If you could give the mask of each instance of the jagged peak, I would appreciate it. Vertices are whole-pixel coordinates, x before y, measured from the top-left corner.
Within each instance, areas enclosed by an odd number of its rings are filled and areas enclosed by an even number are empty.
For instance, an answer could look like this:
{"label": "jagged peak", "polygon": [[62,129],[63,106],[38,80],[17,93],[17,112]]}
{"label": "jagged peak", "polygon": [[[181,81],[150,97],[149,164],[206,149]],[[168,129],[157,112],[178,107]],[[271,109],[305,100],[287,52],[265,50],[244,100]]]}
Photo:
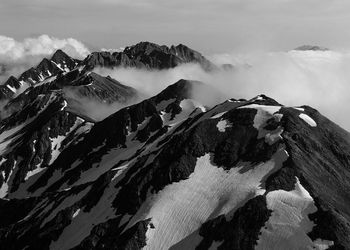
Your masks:
{"label": "jagged peak", "polygon": [[181,43],[175,46],[173,44],[170,48],[180,49],[194,51],[194,50],[187,46]]}
{"label": "jagged peak", "polygon": [[146,41],[142,41],[134,45],[126,47],[125,50],[129,50],[137,48],[145,49],[146,48],[159,48],[165,45],[158,45],[158,44]]}
{"label": "jagged peak", "polygon": [[156,101],[160,100],[160,101],[172,98],[179,98],[177,97],[186,98],[190,98],[192,88],[195,86],[204,85],[204,83],[197,81],[191,80],[181,79],[176,82],[172,84],[167,87],[156,96]]}
{"label": "jagged peak", "polygon": [[120,66],[125,67],[132,67],[154,69],[162,69],[173,68],[181,64],[188,63],[196,63],[200,64],[202,68],[208,71],[216,69],[218,68],[198,52],[182,44],[175,46],[173,45],[169,47],[165,45],[159,45],[151,42],[143,41],[134,45],[126,47],[123,51],[117,52],[103,51],[93,52],[84,59],[83,63],[88,71],[96,66],[109,67],[116,67]]}
{"label": "jagged peak", "polygon": [[36,68],[37,68],[37,69],[42,67],[46,67],[50,65],[52,65],[52,64],[51,60],[50,60],[46,58],[44,58],[38,65]]}
{"label": "jagged peak", "polygon": [[66,59],[73,60],[70,56],[60,49],[59,49],[52,55],[51,60],[54,61],[56,63],[58,63],[62,61],[63,60],[68,60]]}
{"label": "jagged peak", "polygon": [[329,51],[329,49],[328,48],[316,45],[304,45],[300,46],[292,50],[305,51]]}
{"label": "jagged peak", "polygon": [[10,76],[6,82],[5,84],[12,82],[18,82],[18,79],[16,77],[12,76]]}
{"label": "jagged peak", "polygon": [[272,104],[270,105],[282,106],[282,104],[281,104],[274,99],[264,94],[260,94],[256,96],[249,101],[254,101],[254,102],[258,101],[270,103],[269,105]]}

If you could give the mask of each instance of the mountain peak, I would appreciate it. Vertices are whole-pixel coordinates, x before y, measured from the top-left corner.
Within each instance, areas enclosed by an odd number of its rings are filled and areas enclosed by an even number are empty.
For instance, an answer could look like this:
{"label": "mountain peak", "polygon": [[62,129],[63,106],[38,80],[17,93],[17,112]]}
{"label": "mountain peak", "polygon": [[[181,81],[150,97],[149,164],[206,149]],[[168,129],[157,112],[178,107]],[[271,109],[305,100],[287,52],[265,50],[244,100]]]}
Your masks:
{"label": "mountain peak", "polygon": [[[0,87],[0,98],[13,98],[5,106],[6,117],[0,121],[0,234],[1,249],[230,249],[350,249],[350,212],[348,206],[350,199],[350,135],[309,106],[288,107],[263,94],[250,99],[231,99],[219,93],[220,85],[210,85],[194,80],[179,79],[154,96],[145,98],[140,91],[122,84],[109,76],[105,77],[91,70],[96,66],[111,67],[130,67],[148,69],[169,69],[185,63],[197,63],[203,67],[210,67],[211,63],[198,52],[182,44],[169,47],[148,42],[141,42],[121,52],[94,52],[80,64],[58,49],[51,60],[45,59],[37,66],[22,74],[23,79],[35,85],[24,91],[13,91],[9,85]],[[92,119],[93,111],[103,118]],[[17,79],[11,76],[7,81],[16,83]]]}
{"label": "mountain peak", "polygon": [[57,49],[59,50],[55,50],[57,51],[52,55],[51,60],[57,63],[65,60],[69,59],[71,60],[72,58],[60,49]]}
{"label": "mountain peak", "polygon": [[216,68],[213,64],[198,52],[189,48],[186,46],[181,44],[176,46],[169,47],[165,45],[160,45],[149,42],[141,42],[134,45],[126,47],[123,51],[111,53],[109,52],[95,52],[89,55],[84,61],[84,65],[86,65],[89,70],[96,66],[109,67],[131,67],[153,69],[166,69],[173,68],[181,64],[190,63],[197,63],[205,70],[212,70]]}
{"label": "mountain peak", "polygon": [[7,84],[11,82],[18,82],[17,78],[13,76],[10,76],[6,82],[5,84]]}
{"label": "mountain peak", "polygon": [[315,45],[303,45],[301,46],[300,46],[294,49],[294,50],[305,51],[329,51],[329,49],[328,48]]}

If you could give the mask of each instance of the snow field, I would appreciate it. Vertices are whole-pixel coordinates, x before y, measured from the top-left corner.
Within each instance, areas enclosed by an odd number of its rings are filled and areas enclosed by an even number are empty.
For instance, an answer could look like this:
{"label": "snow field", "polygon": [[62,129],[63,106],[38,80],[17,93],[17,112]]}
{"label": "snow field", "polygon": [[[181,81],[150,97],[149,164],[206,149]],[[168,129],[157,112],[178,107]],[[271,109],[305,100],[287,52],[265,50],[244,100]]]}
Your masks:
{"label": "snow field", "polygon": [[[228,171],[213,165],[210,160],[210,153],[198,158],[194,173],[191,174],[188,179],[175,183],[170,184],[156,194],[149,194],[148,198],[141,207],[137,213],[128,224],[127,229],[136,223],[136,222],[150,218],[155,228],[148,230],[146,234],[147,240],[147,246],[143,249],[167,249],[185,238],[194,232],[208,219],[223,214],[232,214],[242,203],[258,194],[262,193],[263,185],[261,182],[264,177],[281,167],[282,163],[289,157],[282,147],[272,158],[270,161],[253,166],[248,163],[241,163]],[[250,167],[250,169],[241,175],[240,170],[245,167]]]}
{"label": "snow field", "polygon": [[315,223],[309,220],[308,215],[317,211],[317,209],[312,198],[305,188],[302,186],[297,178],[295,189],[291,191],[279,190],[269,192],[266,197],[267,199],[267,207],[273,211],[271,216],[261,231],[261,234],[256,249],[261,250],[300,249],[325,249],[324,246],[330,247],[334,243],[329,241],[316,240],[314,243],[306,234],[311,231]]}

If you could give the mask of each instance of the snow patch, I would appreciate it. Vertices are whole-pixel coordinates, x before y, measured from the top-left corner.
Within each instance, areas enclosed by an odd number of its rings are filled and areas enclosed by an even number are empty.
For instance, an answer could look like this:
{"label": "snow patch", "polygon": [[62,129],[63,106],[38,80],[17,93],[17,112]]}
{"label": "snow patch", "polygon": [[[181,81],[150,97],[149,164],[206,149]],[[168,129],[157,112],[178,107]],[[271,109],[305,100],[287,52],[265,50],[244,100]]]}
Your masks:
{"label": "snow patch", "polygon": [[[86,188],[79,193],[77,194],[69,194],[69,196],[65,197],[53,211],[51,211],[49,215],[45,215],[45,220],[42,222],[41,227],[46,226],[44,225],[54,219],[57,214],[64,209],[72,206],[79,201],[88,193],[91,188],[92,187],[87,187],[89,188]],[[58,201],[54,200],[51,202],[54,203]]]}
{"label": "snow patch", "polygon": [[7,84],[6,87],[9,88],[12,92],[16,93],[16,88],[13,87]]}
{"label": "snow patch", "polygon": [[4,181],[0,189],[0,198],[3,198],[7,195],[9,187],[7,183],[5,182]]}
{"label": "snow patch", "polygon": [[295,189],[291,191],[279,190],[269,192],[266,197],[267,201],[267,208],[273,211],[261,232],[256,249],[259,250],[302,249],[323,249],[318,247],[328,243],[327,247],[333,245],[333,242],[323,241],[321,245],[319,240],[314,242],[307,235],[312,229],[314,225],[312,221],[309,219],[308,215],[317,211],[317,209],[312,198],[305,188],[301,185],[297,177]]}
{"label": "snow patch", "polygon": [[304,112],[304,108],[296,107],[291,107],[294,109],[299,111]]}
{"label": "snow patch", "polygon": [[324,240],[320,239],[316,239],[313,243],[314,243],[315,249],[320,250],[325,250],[329,248],[330,246],[334,245],[334,242],[332,241]]}
{"label": "snow patch", "polygon": [[51,158],[49,164],[50,165],[54,162],[59,155],[61,151],[60,149],[62,141],[67,137],[64,135],[58,135],[58,136],[54,138],[50,138],[51,142]]}
{"label": "snow patch", "polygon": [[72,218],[74,218],[79,214],[80,210],[80,208],[76,210],[72,216]]}
{"label": "snow patch", "polygon": [[61,111],[63,111],[67,106],[67,102],[65,99],[62,107],[60,110]]}
{"label": "snow patch", "polygon": [[79,215],[72,220],[70,224],[65,227],[61,234],[56,241],[52,241],[49,249],[55,250],[68,249],[74,248],[76,246],[89,235],[93,227],[110,219],[116,217],[116,212],[112,205],[114,199],[118,192],[119,192],[120,188],[115,189],[115,184],[118,180],[117,178],[107,186],[102,196],[97,204],[88,212],[84,212],[84,210],[80,210]]}
{"label": "snow patch", "polygon": [[188,128],[189,131],[191,129],[204,120],[210,119],[214,117],[212,116],[218,115],[218,117],[220,113],[224,113],[228,111],[236,108],[240,106],[242,104],[240,103],[233,102],[227,101],[225,101],[225,102],[218,105],[211,109],[205,113],[194,123],[190,126],[192,127]]}
{"label": "snow patch", "polygon": [[[275,106],[263,105],[255,104],[251,104],[249,105],[238,107],[238,109],[245,108],[256,109],[257,111],[257,113],[254,118],[254,127],[259,130],[265,125],[266,121],[274,116],[274,114],[278,112],[281,108],[281,106]],[[259,134],[258,138],[262,138],[264,136],[260,135]]]}
{"label": "snow patch", "polygon": [[283,139],[282,134],[284,130],[280,125],[276,130],[269,132],[268,131],[266,135],[265,136],[265,142],[269,144],[270,145],[272,145],[278,141]]}
{"label": "snow patch", "polygon": [[221,132],[225,132],[226,130],[226,128],[232,127],[232,125],[229,121],[225,120],[222,120],[218,122],[216,126],[217,126],[218,130]]}
{"label": "snow patch", "polygon": [[40,165],[42,164],[43,160],[41,160],[36,166],[33,170],[27,172],[26,176],[25,177],[25,181],[29,179],[30,177],[39,173],[46,168],[41,168]]}
{"label": "snow patch", "polygon": [[161,117],[163,121],[163,125],[173,126],[187,119],[193,111],[197,109],[201,111],[201,112],[205,112],[206,111],[205,107],[198,102],[194,100],[190,99],[185,99],[181,101],[179,105],[182,109],[180,113],[175,115],[175,116],[172,120],[171,118],[171,114],[169,113],[161,112]]}
{"label": "snow patch", "polygon": [[156,106],[157,111],[160,111],[165,109],[169,104],[173,103],[176,99],[175,98],[171,98],[173,99],[163,100],[159,103]]}
{"label": "snow patch", "polygon": [[9,189],[9,185],[11,186],[10,178],[12,177],[12,173],[13,173],[17,165],[17,161],[15,160],[10,172],[6,180],[5,176],[6,177],[5,171],[3,171],[1,172],[3,179],[3,183],[0,189],[0,198],[4,199],[8,193]]}
{"label": "snow patch", "polygon": [[40,82],[36,84],[35,83],[35,87],[37,87],[47,83],[54,82],[52,81],[56,80],[57,76],[54,76],[47,78],[44,80],[43,80]]}
{"label": "snow patch", "polygon": [[[76,128],[80,125],[83,120],[77,118],[74,124],[65,135],[58,135],[58,136],[54,138],[50,138],[51,142],[51,158],[49,164],[49,165],[53,163],[57,158],[63,149],[61,148],[61,144],[64,139]],[[64,101],[65,106],[60,110],[62,110],[68,104],[66,103],[68,102]]]}
{"label": "snow patch", "polygon": [[312,127],[316,127],[317,125],[315,121],[309,116],[307,114],[301,113],[303,114],[299,114],[299,118],[300,118],[310,125]]}
{"label": "snow patch", "polygon": [[226,113],[228,112],[226,110],[225,112],[221,112],[211,117],[211,119],[216,119],[221,117]]}
{"label": "snow patch", "polygon": [[[282,164],[287,158],[284,148],[280,148],[268,162],[252,165],[249,163],[240,163],[233,168],[227,171],[211,164],[210,154],[207,154],[202,157],[198,158],[194,171],[188,179],[175,183],[170,184],[156,194],[150,195],[129,223],[125,230],[129,228],[139,221],[150,218],[155,228],[147,231],[146,235],[147,239],[147,244],[144,249],[166,249],[179,242],[189,235],[198,230],[201,225],[210,218],[223,214],[230,217],[240,205],[257,194],[262,188],[262,179],[266,176],[280,168]],[[249,169],[241,173],[242,168]]]}

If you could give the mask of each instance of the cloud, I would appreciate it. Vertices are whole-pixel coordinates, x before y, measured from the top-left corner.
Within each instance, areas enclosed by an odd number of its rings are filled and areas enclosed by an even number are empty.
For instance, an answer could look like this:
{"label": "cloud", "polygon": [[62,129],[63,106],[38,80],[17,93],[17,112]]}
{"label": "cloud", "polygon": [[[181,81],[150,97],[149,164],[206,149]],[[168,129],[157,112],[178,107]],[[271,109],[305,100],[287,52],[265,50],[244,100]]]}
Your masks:
{"label": "cloud", "polygon": [[[0,25],[0,33],[16,37],[28,36],[32,32],[54,34],[64,37],[73,35],[98,47],[117,48],[147,40],[162,44],[173,44],[182,43],[187,44],[205,53],[223,52],[229,49],[248,50],[290,49],[306,43],[317,43],[324,46],[334,48],[350,47],[350,33],[345,31],[350,29],[350,1],[342,0],[331,1],[327,0],[213,0],[180,0],[176,1],[158,0],[137,0],[133,1],[119,0],[77,0],[73,1],[63,0],[32,0],[0,1],[0,23],[8,23],[12,25]],[[49,19],[51,22],[42,22]]]}
{"label": "cloud", "polygon": [[[109,75],[125,84],[143,91],[148,97],[156,94],[169,85],[180,79],[200,80],[225,93],[225,98],[242,98],[249,99],[259,94],[265,94],[288,106],[294,106],[309,105],[317,109],[326,116],[346,129],[350,131],[350,118],[346,115],[350,113],[350,106],[346,104],[349,98],[350,88],[350,74],[348,70],[350,66],[350,54],[337,52],[289,51],[291,52],[258,53],[241,55],[235,54],[215,55],[210,58],[217,63],[230,63],[235,65],[235,70],[211,72],[213,73],[204,72],[199,66],[194,64],[182,65],[173,69],[155,71],[119,68],[114,70],[104,69],[96,69],[95,72],[105,76]],[[213,97],[210,92],[196,94],[211,105],[222,99]]]}
{"label": "cloud", "polygon": [[22,41],[17,41],[12,38],[4,36],[0,36],[0,82],[3,82],[11,75],[17,76],[30,67],[34,66],[41,61],[43,57],[50,57],[57,49],[61,49],[72,57],[81,59],[85,57],[89,54],[89,50],[84,44],[73,38],[61,39],[44,35],[39,35],[41,36],[30,38],[26,38]]}
{"label": "cloud", "polygon": [[89,118],[93,121],[100,121],[104,119],[114,113],[123,108],[139,102],[143,99],[138,96],[136,96],[122,103],[118,102],[110,103],[111,104],[104,103],[99,100],[83,96],[79,94],[77,89],[73,87],[64,87],[63,91],[65,98],[68,102],[68,109],[74,113],[82,116],[85,118]]}
{"label": "cloud", "polygon": [[85,45],[73,38],[63,39],[47,36],[49,35],[41,35],[35,38],[26,38],[21,42],[9,37],[4,36],[0,36],[0,58],[4,58],[10,60],[16,61],[21,60],[29,56],[45,56],[53,54],[57,49],[61,49],[71,56],[73,57],[82,58],[86,57],[89,53],[89,51]]}

